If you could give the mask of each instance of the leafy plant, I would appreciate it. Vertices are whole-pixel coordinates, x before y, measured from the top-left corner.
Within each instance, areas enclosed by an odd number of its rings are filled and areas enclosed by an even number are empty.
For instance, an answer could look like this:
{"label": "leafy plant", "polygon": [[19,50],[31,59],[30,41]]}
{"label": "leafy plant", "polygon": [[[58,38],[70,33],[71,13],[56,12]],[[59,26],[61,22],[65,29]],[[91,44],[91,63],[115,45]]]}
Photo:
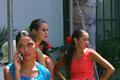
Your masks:
{"label": "leafy plant", "polygon": [[[4,27],[0,27],[0,61],[2,59],[4,55],[3,54],[4,50],[3,52],[2,49],[2,45],[6,42],[8,41],[8,35],[9,31],[8,27],[2,26]],[[16,35],[15,32],[16,34],[17,29],[13,29],[13,40]],[[6,49],[5,47],[5,51],[9,52],[8,51],[8,44],[7,44],[6,48],[7,47]],[[5,54],[5,53],[4,52],[4,54]]]}
{"label": "leafy plant", "polygon": [[6,27],[1,27],[0,30],[0,49],[2,47],[3,43],[7,41],[8,39],[8,28]]}
{"label": "leafy plant", "polygon": [[112,59],[116,59],[114,58],[119,57],[120,59],[119,55],[120,45],[120,43],[116,42],[118,41],[108,40],[104,40],[102,41],[98,41],[97,44],[97,50],[101,55],[107,59],[111,60]]}

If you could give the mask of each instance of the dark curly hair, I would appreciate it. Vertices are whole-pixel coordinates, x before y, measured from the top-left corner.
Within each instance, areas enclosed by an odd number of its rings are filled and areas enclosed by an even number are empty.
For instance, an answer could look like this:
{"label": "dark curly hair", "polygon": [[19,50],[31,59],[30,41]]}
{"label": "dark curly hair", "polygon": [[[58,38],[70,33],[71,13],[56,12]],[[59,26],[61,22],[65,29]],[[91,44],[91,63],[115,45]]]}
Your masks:
{"label": "dark curly hair", "polygon": [[42,45],[42,53],[48,56],[50,56],[48,47],[48,43],[46,41],[42,41],[40,44],[41,47]]}

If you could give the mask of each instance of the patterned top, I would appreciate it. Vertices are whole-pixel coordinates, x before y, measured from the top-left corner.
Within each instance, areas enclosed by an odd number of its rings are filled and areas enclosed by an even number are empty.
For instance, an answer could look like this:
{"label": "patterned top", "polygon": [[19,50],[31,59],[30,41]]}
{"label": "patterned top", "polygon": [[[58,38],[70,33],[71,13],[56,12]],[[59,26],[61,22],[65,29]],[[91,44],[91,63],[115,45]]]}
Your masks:
{"label": "patterned top", "polygon": [[73,58],[71,64],[71,73],[70,71],[71,78],[69,79],[74,80],[95,80],[93,76],[94,76],[94,60],[93,62],[90,58],[91,52],[89,48],[84,54],[83,52],[83,55],[78,59]]}
{"label": "patterned top", "polygon": [[[50,80],[50,73],[47,68],[46,68],[40,64],[36,62],[36,63],[38,70],[38,75],[33,78],[32,78],[25,76],[21,76],[20,80]],[[15,68],[13,64],[12,63],[7,65],[9,67],[10,73],[12,77],[12,80],[16,80],[14,79],[15,73]]]}

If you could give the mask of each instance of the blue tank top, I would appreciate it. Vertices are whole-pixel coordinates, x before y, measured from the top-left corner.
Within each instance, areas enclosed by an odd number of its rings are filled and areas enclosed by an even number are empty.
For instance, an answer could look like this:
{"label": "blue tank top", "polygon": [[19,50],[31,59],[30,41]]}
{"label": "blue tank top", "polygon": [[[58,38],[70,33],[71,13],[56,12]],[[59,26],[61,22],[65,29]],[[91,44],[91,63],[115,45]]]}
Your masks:
{"label": "blue tank top", "polygon": [[[50,73],[47,68],[46,68],[40,64],[36,62],[36,65],[38,69],[38,75],[33,78],[27,77],[25,76],[21,76],[20,80],[50,80]],[[15,75],[15,68],[13,64],[13,63],[6,65],[9,67],[10,73],[12,77],[12,80],[16,80],[14,79]]]}

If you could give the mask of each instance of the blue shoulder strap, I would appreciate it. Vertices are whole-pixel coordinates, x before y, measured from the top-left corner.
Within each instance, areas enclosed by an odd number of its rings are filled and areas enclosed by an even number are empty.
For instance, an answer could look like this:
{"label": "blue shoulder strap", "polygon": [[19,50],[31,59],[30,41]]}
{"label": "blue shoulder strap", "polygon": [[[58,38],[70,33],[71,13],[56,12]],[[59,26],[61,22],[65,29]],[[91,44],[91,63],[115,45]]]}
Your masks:
{"label": "blue shoulder strap", "polygon": [[50,80],[50,73],[48,69],[42,65],[37,62],[36,63],[36,64],[38,68],[38,72],[42,74],[43,75],[45,80]]}

